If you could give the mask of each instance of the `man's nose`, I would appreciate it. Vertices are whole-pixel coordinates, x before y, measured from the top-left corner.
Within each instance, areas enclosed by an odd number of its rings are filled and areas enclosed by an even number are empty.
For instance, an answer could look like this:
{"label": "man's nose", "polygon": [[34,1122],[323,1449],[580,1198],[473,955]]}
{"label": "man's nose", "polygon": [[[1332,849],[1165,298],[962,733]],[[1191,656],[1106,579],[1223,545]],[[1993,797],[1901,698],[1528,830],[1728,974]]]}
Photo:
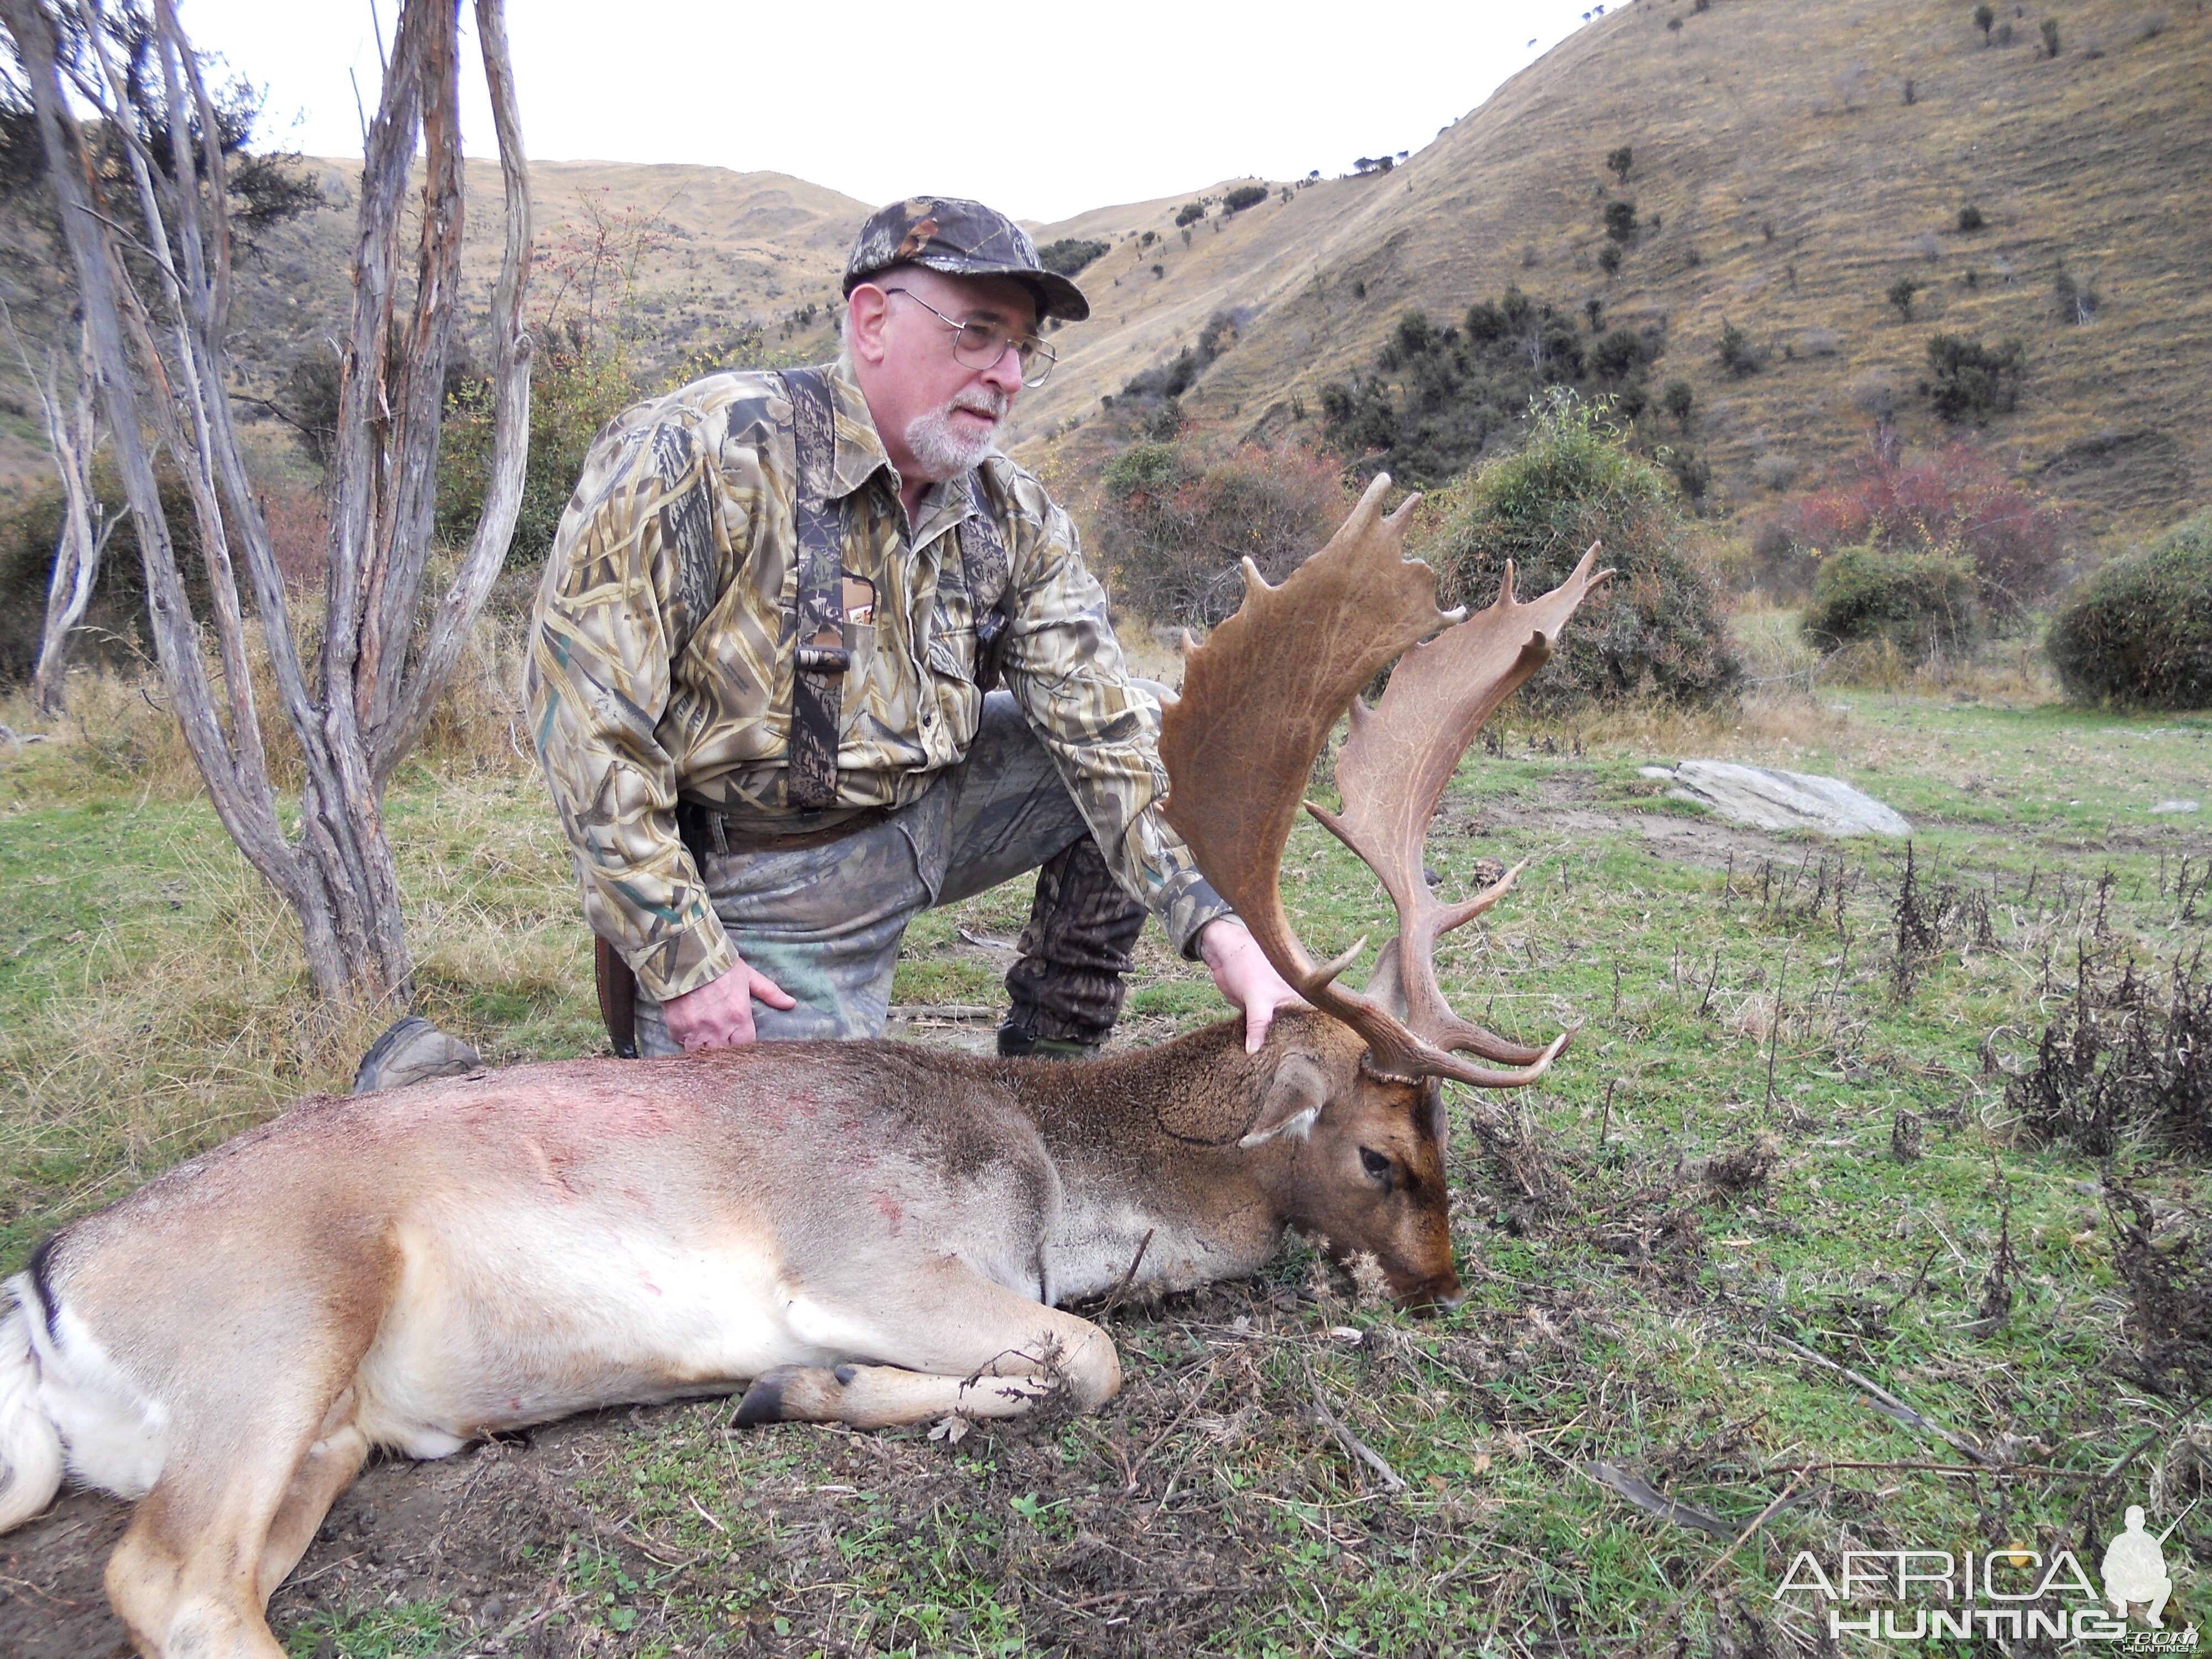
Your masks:
{"label": "man's nose", "polygon": [[985,383],[999,390],[1011,400],[1023,387],[1023,368],[1020,353],[1010,342],[994,364],[988,369],[981,372],[981,377]]}

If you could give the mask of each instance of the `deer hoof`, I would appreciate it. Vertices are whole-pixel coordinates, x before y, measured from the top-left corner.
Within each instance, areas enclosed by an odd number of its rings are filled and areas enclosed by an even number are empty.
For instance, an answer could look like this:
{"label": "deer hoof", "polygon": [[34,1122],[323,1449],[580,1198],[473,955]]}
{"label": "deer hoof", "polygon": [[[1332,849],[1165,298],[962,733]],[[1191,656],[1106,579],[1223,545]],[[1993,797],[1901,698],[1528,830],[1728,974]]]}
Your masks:
{"label": "deer hoof", "polygon": [[740,1401],[732,1425],[740,1427],[779,1421],[839,1421],[839,1405],[844,1389],[857,1376],[853,1365],[841,1365],[834,1370],[794,1364],[775,1368],[755,1378]]}
{"label": "deer hoof", "polygon": [[753,1380],[740,1401],[732,1425],[744,1427],[784,1420],[784,1393],[787,1383],[806,1368],[796,1365],[787,1365],[773,1369]]}

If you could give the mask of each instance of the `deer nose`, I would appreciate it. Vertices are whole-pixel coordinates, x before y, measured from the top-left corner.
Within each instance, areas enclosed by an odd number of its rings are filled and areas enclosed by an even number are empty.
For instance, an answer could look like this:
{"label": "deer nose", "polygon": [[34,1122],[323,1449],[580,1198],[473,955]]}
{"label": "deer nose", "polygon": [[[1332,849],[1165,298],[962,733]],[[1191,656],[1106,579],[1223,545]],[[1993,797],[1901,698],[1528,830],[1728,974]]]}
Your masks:
{"label": "deer nose", "polygon": [[1418,1316],[1448,1314],[1456,1310],[1466,1299],[1464,1291],[1455,1273],[1447,1273],[1417,1287],[1401,1299],[1402,1305]]}

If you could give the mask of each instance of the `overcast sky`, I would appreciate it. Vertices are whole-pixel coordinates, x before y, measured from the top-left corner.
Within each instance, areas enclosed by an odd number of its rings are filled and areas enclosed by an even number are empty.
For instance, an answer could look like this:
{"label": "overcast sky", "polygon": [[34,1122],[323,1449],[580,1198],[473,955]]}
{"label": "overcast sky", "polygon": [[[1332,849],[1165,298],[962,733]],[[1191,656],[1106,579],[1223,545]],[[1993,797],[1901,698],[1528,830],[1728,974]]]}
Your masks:
{"label": "overcast sky", "polygon": [[[1357,155],[1418,149],[1573,28],[1581,27],[1587,0],[1405,0],[1378,11],[1340,5],[1308,12],[1205,1],[981,8],[861,0],[829,6],[659,0],[510,0],[509,18],[526,147],[535,159],[700,163],[787,173],[873,204],[920,191],[976,197],[1018,216],[1049,222],[1094,207],[1162,196],[1243,173],[1281,179],[1347,171]],[[179,0],[187,33],[268,92],[263,131],[270,142],[320,155],[361,155],[360,104],[374,109],[380,72],[368,0]],[[493,152],[479,67],[465,68],[465,138],[472,155]],[[387,40],[398,0],[378,0],[377,14]]]}

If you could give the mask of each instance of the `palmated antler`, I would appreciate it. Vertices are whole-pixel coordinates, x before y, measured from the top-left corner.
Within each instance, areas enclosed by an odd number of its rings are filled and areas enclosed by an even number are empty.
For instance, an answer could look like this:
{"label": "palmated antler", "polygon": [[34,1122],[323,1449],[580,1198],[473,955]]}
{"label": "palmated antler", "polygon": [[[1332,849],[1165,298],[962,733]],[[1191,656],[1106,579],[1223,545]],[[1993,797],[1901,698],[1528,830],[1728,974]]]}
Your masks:
{"label": "palmated antler", "polygon": [[[1440,905],[1422,878],[1422,842],[1446,783],[1484,718],[1548,659],[1561,627],[1593,585],[1594,546],[1561,587],[1527,605],[1513,599],[1510,568],[1498,601],[1470,620],[1436,609],[1434,572],[1400,556],[1414,497],[1386,519],[1379,505],[1391,482],[1381,474],[1328,544],[1275,588],[1245,561],[1246,600],[1187,661],[1182,698],[1165,713],[1160,746],[1172,787],[1164,810],[1209,880],[1236,908],[1278,972],[1308,1000],[1364,1036],[1371,1072],[1407,1080],[1434,1075],[1486,1087],[1520,1086],[1540,1078],[1572,1035],[1565,1032],[1540,1051],[1506,1042],[1451,1013],[1437,985],[1431,955],[1437,937],[1486,909],[1510,888],[1516,870],[1460,905]],[[1352,730],[1337,765],[1343,813],[1307,808],[1377,872],[1398,908],[1401,928],[1366,994],[1335,983],[1365,940],[1331,963],[1316,964],[1291,927],[1279,896],[1280,858],[1308,777],[1330,732],[1349,708]],[[1359,689],[1401,653],[1406,654],[1376,709],[1358,702]],[[1460,1059],[1462,1050],[1516,1067],[1504,1071]],[[1402,1022],[1391,1010],[1402,977],[1407,1016]]]}

